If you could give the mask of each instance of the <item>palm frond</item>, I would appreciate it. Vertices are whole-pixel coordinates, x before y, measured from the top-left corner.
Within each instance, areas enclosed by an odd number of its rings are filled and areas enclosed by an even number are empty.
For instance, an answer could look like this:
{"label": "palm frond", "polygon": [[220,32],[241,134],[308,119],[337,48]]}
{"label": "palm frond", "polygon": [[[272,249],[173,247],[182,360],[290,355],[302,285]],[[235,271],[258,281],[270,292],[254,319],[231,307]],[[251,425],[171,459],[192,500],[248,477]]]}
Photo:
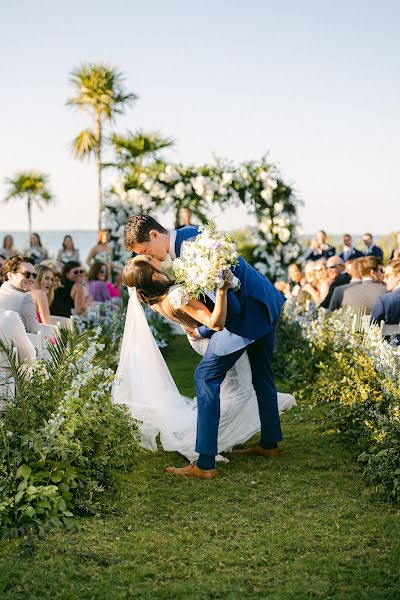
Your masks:
{"label": "palm frond", "polygon": [[135,133],[128,131],[126,135],[117,134],[115,133],[111,136],[110,140],[116,155],[116,161],[107,165],[116,167],[120,169],[124,169],[133,165],[141,161],[144,157],[149,157],[155,160],[159,152],[164,149],[174,146],[174,139],[170,137],[162,137],[159,132],[145,132],[140,130]]}
{"label": "palm frond", "polygon": [[48,187],[49,177],[45,174],[31,170],[19,172],[12,178],[6,178],[5,181],[7,186],[7,190],[4,199],[5,202],[9,202],[12,198],[25,198],[29,196],[34,200],[42,200],[46,202],[51,202],[54,198]]}
{"label": "palm frond", "polygon": [[71,331],[67,328],[61,327],[55,332],[55,344],[48,342],[48,349],[50,356],[50,360],[47,364],[47,368],[49,376],[53,381],[55,387],[69,375],[71,366],[81,356],[83,347],[88,341],[91,335],[91,331],[86,331],[82,333],[78,333],[75,331]]}
{"label": "palm frond", "polygon": [[98,142],[95,138],[93,131],[86,129],[79,133],[73,141],[72,144],[72,151],[74,155],[78,158],[82,160],[89,157],[93,154],[95,150],[98,145]]}
{"label": "palm frond", "polygon": [[17,397],[22,397],[29,383],[26,377],[26,365],[24,364],[18,365],[18,361],[12,349],[4,340],[0,338],[0,351],[5,357],[7,361],[11,374],[11,376],[14,381],[16,389],[16,393]]}

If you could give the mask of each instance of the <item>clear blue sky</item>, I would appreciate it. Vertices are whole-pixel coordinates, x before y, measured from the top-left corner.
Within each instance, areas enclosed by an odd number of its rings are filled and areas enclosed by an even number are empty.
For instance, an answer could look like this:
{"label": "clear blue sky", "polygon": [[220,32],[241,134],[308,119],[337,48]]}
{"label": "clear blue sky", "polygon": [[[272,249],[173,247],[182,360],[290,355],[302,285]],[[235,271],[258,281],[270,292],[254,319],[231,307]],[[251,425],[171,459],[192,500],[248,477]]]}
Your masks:
{"label": "clear blue sky", "polygon": [[[373,230],[379,234],[400,228],[400,75],[400,1],[284,0],[280,2],[265,0],[203,0],[199,2],[181,0],[134,1],[72,0],[66,2],[17,0],[3,4],[0,49],[2,82],[0,100],[0,195],[4,195],[3,179],[21,169],[36,168],[49,173],[58,204],[33,218],[36,229],[96,228],[95,165],[78,163],[70,154],[70,139],[86,125],[86,117],[64,107],[70,92],[67,75],[74,66],[84,61],[107,61],[126,73],[126,87],[141,97],[136,107],[116,123],[115,129],[158,129],[178,141],[172,158],[185,162],[208,162],[214,153],[238,161],[257,158],[267,152],[306,204],[300,215],[305,230],[309,232],[322,226],[332,232]],[[22,206],[0,206],[0,230],[25,228],[26,218]],[[229,224],[238,225],[238,214],[228,215]]]}

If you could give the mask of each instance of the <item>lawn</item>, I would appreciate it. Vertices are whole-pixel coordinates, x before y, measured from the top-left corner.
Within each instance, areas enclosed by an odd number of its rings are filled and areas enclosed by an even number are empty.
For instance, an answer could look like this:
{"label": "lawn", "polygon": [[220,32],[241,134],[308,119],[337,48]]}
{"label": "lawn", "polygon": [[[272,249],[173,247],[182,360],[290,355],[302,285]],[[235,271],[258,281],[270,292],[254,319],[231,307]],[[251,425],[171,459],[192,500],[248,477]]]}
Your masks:
{"label": "lawn", "polygon": [[[164,475],[163,468],[165,464],[185,465],[184,458],[159,451],[156,455],[144,452],[140,455],[137,468],[127,479],[120,498],[109,514],[80,519],[80,532],[73,534],[54,534],[38,540],[0,541],[0,599],[109,599],[146,598],[300,599],[304,598],[367,599],[400,598],[400,512],[377,497],[373,488],[367,486],[350,450],[334,435],[324,432],[318,410],[296,408],[283,417],[284,455],[278,459],[242,458],[220,467],[220,477],[214,481],[191,481]],[[192,375],[198,359],[183,337],[174,339],[167,353],[167,361],[183,394],[193,394]]]}

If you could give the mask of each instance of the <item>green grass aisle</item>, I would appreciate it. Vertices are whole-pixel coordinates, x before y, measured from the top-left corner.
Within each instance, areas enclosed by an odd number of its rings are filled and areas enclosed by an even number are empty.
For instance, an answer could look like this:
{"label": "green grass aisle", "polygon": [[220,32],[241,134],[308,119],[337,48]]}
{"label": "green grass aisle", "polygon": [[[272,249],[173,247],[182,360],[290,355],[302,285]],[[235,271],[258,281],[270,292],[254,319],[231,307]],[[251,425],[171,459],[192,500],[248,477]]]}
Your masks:
{"label": "green grass aisle", "polygon": [[[336,437],[324,433],[312,412],[296,409],[283,418],[284,456],[278,459],[238,459],[220,468],[220,478],[210,482],[188,481],[163,475],[163,466],[168,463],[184,464],[184,460],[176,455],[143,453],[136,472],[129,478],[120,501],[111,515],[82,519],[80,533],[49,536],[32,547],[20,541],[0,542],[0,599],[85,599],[166,598],[224,598],[301,599],[305,598],[366,599],[400,598],[400,514],[392,507],[380,502],[365,484],[349,452]],[[192,375],[197,359],[184,338],[178,338],[168,352],[167,360],[182,393],[193,394]]]}

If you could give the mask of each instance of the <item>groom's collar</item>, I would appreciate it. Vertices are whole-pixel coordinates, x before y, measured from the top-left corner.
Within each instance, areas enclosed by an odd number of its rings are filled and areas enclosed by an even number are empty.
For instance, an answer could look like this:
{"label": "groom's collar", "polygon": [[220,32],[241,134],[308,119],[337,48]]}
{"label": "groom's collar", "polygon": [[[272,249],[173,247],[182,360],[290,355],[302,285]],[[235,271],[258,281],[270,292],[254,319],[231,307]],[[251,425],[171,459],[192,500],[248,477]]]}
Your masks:
{"label": "groom's collar", "polygon": [[176,239],[176,234],[177,234],[176,230],[169,230],[169,253],[172,260],[176,259],[175,245]]}

